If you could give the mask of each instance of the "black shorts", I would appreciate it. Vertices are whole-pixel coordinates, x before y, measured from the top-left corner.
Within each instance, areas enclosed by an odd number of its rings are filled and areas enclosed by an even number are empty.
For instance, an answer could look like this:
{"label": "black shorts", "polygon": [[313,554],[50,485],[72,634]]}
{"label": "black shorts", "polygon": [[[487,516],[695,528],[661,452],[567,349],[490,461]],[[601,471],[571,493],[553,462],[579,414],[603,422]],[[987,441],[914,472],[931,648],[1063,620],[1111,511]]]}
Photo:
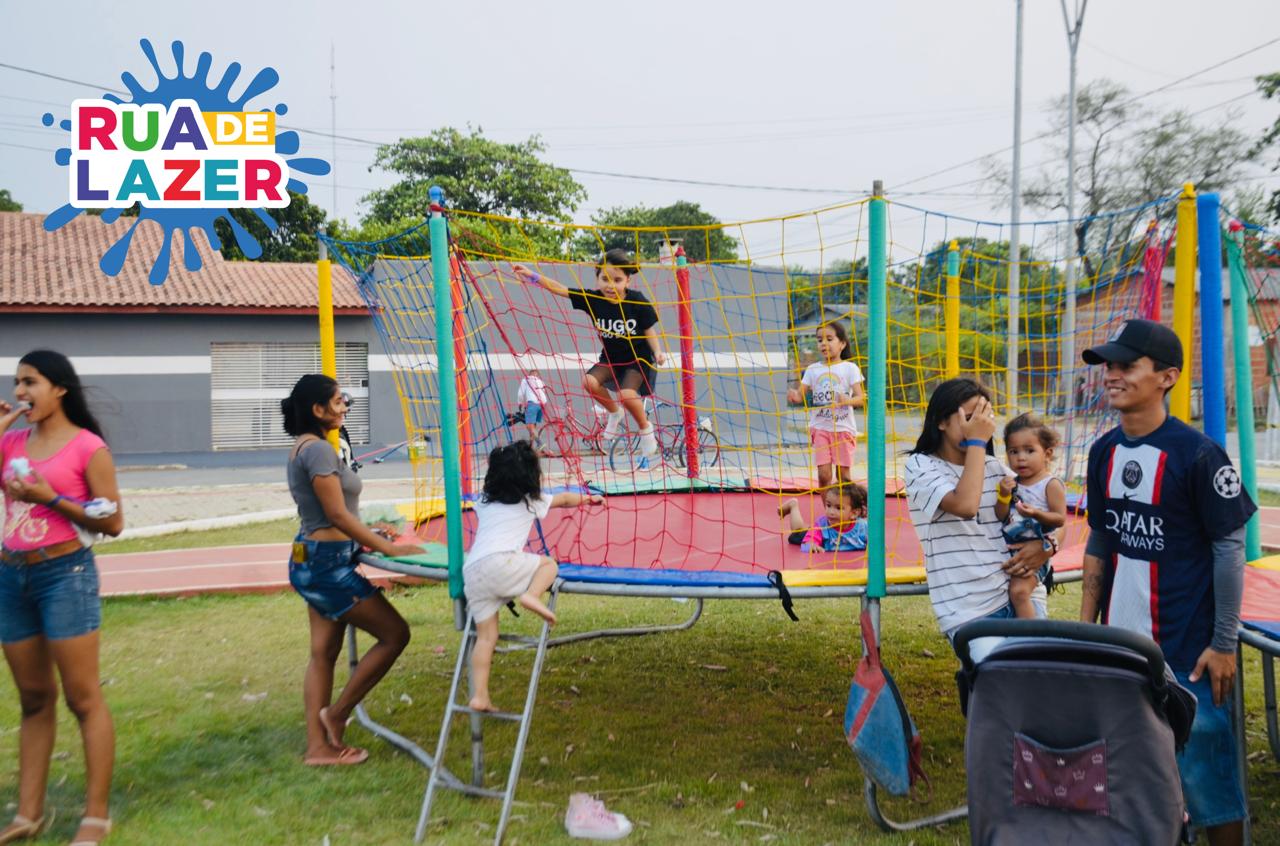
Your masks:
{"label": "black shorts", "polygon": [[799,546],[803,544],[805,536],[809,533],[807,528],[802,530],[794,531],[788,534],[787,539],[789,544]]}
{"label": "black shorts", "polygon": [[652,396],[657,373],[656,369],[647,362],[633,361],[621,364],[613,364],[602,358],[587,371],[587,375],[594,376],[603,388],[617,392],[626,389],[635,390],[640,397]]}

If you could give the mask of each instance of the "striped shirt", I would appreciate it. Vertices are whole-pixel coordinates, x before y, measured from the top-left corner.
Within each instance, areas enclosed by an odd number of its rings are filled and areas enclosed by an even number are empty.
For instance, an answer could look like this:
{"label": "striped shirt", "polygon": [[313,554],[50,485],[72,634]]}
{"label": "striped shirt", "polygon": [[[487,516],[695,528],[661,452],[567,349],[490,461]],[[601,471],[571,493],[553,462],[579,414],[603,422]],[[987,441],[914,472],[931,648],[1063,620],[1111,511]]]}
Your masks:
{"label": "striped shirt", "polygon": [[[932,455],[914,454],[905,463],[905,482],[911,519],[924,552],[926,573],[932,605],[943,633],[948,634],[961,625],[989,615],[1007,605],[1009,580],[1001,567],[1010,557],[995,510],[998,483],[1009,474],[997,459],[987,456],[980,506],[976,518],[965,519],[941,510],[940,505],[945,496],[955,490],[964,468]],[[1044,586],[1038,586],[1032,597],[1042,603],[1045,599]]]}

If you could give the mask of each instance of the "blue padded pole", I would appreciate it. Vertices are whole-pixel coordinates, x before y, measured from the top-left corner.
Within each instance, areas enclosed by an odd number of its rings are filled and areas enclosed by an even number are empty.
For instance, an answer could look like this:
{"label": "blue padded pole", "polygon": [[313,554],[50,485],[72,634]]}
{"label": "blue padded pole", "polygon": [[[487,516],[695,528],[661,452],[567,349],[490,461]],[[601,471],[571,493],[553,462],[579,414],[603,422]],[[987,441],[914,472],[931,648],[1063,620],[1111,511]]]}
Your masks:
{"label": "blue padded pole", "polygon": [[[1226,445],[1226,409],[1222,281],[1222,250],[1219,214],[1219,194],[1211,192],[1200,194],[1196,197],[1199,258],[1201,330],[1202,396],[1204,432],[1225,449]],[[1194,353],[1189,349],[1183,354],[1189,359],[1184,365],[1184,375],[1192,372]]]}

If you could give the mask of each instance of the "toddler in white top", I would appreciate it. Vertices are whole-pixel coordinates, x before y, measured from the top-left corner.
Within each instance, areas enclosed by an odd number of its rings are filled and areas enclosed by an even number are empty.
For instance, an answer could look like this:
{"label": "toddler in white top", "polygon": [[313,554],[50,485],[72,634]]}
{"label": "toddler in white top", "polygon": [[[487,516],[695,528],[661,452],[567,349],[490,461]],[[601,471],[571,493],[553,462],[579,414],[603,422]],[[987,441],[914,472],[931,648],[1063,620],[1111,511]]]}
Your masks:
{"label": "toddler in white top", "polygon": [[542,492],[541,470],[535,450],[528,441],[518,441],[491,451],[482,494],[474,506],[478,522],[475,538],[463,565],[464,592],[478,633],[471,660],[474,694],[468,706],[477,711],[494,710],[488,688],[491,664],[498,637],[498,611],[513,599],[554,626],[556,616],[540,598],[552,585],[559,569],[551,557],[525,551],[533,521],[545,517],[552,507],[576,507],[585,503],[602,504],[602,496],[566,492],[549,495]]}
{"label": "toddler in white top", "polygon": [[[1057,543],[1054,532],[1065,525],[1067,510],[1065,485],[1050,472],[1059,435],[1034,414],[1026,413],[1012,419],[1003,430],[1009,467],[1016,476],[1003,478],[998,486],[995,513],[1004,526],[1005,536],[1011,543],[1042,538],[1047,548],[1056,551]],[[1032,618],[1036,616],[1031,596],[1038,583],[1046,582],[1051,566],[1047,563],[1035,573],[1010,577],[1010,602],[1018,618]]]}

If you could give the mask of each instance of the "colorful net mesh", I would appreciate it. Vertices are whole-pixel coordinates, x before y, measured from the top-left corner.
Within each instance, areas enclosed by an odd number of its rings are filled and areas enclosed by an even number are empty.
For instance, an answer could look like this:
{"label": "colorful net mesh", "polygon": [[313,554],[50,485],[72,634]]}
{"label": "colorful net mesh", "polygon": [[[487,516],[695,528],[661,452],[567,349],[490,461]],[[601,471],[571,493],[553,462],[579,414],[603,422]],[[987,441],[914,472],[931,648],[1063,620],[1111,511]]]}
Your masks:
{"label": "colorful net mesh", "polygon": [[[545,486],[608,492],[607,507],[552,514],[533,546],[572,563],[616,567],[762,575],[771,570],[817,572],[816,584],[865,567],[865,552],[803,553],[789,542],[777,507],[794,496],[806,523],[821,515],[805,408],[789,404],[787,393],[817,356],[813,330],[831,320],[843,321],[850,331],[854,362],[868,371],[867,200],[782,217],[672,232],[660,229],[604,229],[457,212],[450,213],[450,277],[462,470],[460,480],[441,479],[433,281],[427,224],[378,243],[328,242],[358,280],[394,369],[413,461],[420,519],[439,513],[447,481],[473,497],[483,480],[489,450],[517,438],[533,438],[544,454]],[[865,479],[868,417],[884,420],[888,499],[885,516],[888,568],[916,568],[921,556],[899,491],[904,452],[915,443],[929,393],[948,374],[973,374],[993,389],[1001,415],[1038,411],[1063,437],[1055,469],[1073,491],[1081,490],[1087,445],[1110,421],[1097,377],[1079,362],[1079,351],[1110,336],[1128,316],[1168,317],[1161,277],[1170,243],[1174,204],[1172,200],[1080,221],[1022,224],[1015,377],[1009,379],[1008,225],[960,218],[889,202],[887,403],[857,411],[859,438],[852,478]],[[633,422],[616,441],[601,438],[602,418],[582,384],[583,372],[596,361],[602,345],[588,316],[537,285],[523,284],[511,267],[520,263],[571,288],[595,289],[597,255],[614,245],[630,248],[641,268],[630,283],[656,306],[667,366],[659,368],[649,406],[660,445],[659,459],[641,465]],[[522,421],[516,399],[520,381],[535,370],[547,387],[544,422]],[[1067,259],[1073,259],[1077,298],[1073,361],[1063,361]],[[737,258],[713,258],[725,235],[732,239]],[[698,259],[679,266],[679,248]]]}

